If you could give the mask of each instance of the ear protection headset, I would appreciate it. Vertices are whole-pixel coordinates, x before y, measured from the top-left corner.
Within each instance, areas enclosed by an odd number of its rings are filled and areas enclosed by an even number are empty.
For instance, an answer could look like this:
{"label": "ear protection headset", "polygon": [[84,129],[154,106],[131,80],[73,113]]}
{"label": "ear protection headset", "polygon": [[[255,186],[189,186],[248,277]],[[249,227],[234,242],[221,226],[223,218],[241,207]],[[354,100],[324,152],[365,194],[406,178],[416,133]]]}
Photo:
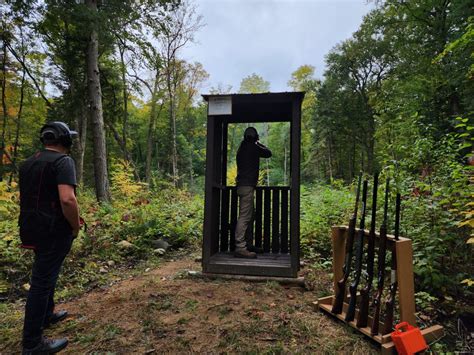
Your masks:
{"label": "ear protection headset", "polygon": [[63,122],[57,121],[46,123],[41,129],[40,134],[40,141],[44,144],[60,144],[69,149],[72,145],[72,139],[78,135],[77,131],[70,130],[67,124]]}
{"label": "ear protection headset", "polygon": [[257,130],[253,127],[249,127],[245,130],[244,135],[244,140],[251,142],[255,142],[258,141],[259,137]]}

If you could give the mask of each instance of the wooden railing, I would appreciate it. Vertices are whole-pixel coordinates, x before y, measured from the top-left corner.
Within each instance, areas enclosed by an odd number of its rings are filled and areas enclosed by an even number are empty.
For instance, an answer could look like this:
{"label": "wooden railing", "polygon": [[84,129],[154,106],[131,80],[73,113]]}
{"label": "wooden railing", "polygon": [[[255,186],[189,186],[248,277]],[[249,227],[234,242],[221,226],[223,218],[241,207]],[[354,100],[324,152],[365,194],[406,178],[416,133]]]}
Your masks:
{"label": "wooden railing", "polygon": [[[261,248],[266,252],[287,254],[289,250],[289,194],[290,188],[287,186],[256,186],[254,205],[255,207],[254,221],[252,227],[254,242],[255,246]],[[233,186],[221,187],[219,251],[223,252],[235,250],[235,231],[238,215],[238,204],[237,187]]]}

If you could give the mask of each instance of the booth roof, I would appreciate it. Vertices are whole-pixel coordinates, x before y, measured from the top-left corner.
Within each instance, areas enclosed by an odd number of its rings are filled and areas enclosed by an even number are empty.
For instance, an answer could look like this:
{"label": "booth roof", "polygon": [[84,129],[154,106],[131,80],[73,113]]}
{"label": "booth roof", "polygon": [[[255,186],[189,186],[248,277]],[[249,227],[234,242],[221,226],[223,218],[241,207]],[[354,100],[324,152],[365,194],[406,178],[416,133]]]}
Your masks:
{"label": "booth roof", "polygon": [[239,93],[217,94],[202,94],[202,96],[207,102],[210,97],[226,97],[230,96],[237,99],[246,99],[255,100],[256,102],[261,101],[266,101],[269,99],[281,100],[297,98],[302,99],[304,98],[305,92],[301,91],[295,92],[278,92],[256,93]]}
{"label": "booth roof", "polygon": [[267,92],[269,93],[245,94],[205,94],[201,96],[208,102],[210,98],[219,97],[231,97],[232,105],[232,115],[217,116],[230,123],[233,122],[237,123],[256,122],[289,122],[300,118],[293,115],[293,103],[301,104],[306,92],[283,92],[275,93]]}

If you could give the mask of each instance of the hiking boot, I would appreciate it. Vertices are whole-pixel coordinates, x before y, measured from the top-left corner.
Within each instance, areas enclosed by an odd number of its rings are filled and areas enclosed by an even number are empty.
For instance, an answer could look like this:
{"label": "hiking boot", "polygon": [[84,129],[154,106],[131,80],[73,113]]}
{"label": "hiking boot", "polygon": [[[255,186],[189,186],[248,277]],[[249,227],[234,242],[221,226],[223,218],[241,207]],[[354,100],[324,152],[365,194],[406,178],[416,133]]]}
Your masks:
{"label": "hiking boot", "polygon": [[247,249],[240,249],[242,250],[237,250],[234,252],[234,256],[238,258],[243,258],[252,259],[257,258],[257,256],[255,252],[248,251]]}
{"label": "hiking boot", "polygon": [[68,344],[67,338],[54,339],[50,339],[43,337],[40,343],[36,346],[32,348],[28,348],[24,347],[21,355],[30,355],[49,354],[53,354],[58,352],[65,348]]}
{"label": "hiking boot", "polygon": [[257,254],[263,254],[264,252],[263,248],[258,247],[251,245],[249,246],[247,246],[247,250],[251,252],[253,252]]}
{"label": "hiking boot", "polygon": [[63,310],[63,311],[56,312],[52,314],[46,319],[43,327],[46,328],[63,320],[68,316],[68,312]]}

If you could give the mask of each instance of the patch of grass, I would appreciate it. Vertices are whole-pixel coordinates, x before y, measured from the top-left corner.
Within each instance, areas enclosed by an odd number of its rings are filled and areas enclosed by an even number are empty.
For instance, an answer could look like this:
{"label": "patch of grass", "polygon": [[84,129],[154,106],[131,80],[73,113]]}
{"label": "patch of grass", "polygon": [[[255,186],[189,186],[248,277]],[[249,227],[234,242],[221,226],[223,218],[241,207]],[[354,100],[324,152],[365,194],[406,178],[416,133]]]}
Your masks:
{"label": "patch of grass", "polygon": [[76,342],[82,345],[88,345],[92,343],[96,340],[97,334],[98,333],[79,333],[81,334],[76,334],[76,337],[74,338],[74,342]]}
{"label": "patch of grass", "polygon": [[267,281],[265,284],[266,288],[267,288],[274,291],[281,289],[281,285],[278,282],[274,281]]}
{"label": "patch of grass", "polygon": [[242,346],[241,341],[241,336],[239,332],[231,329],[226,329],[222,331],[221,335],[221,339],[218,345],[218,347],[227,349],[226,350],[226,351],[235,350],[239,349]]}
{"label": "patch of grass", "polygon": [[177,309],[173,302],[173,298],[171,295],[165,294],[151,294],[152,300],[149,301],[146,306],[146,312],[156,311],[177,310]]}
{"label": "patch of grass", "polygon": [[227,305],[223,305],[223,306],[218,307],[219,318],[222,319],[226,317],[228,315],[233,311],[233,308]]}
{"label": "patch of grass", "polygon": [[158,339],[165,338],[168,331],[163,326],[159,319],[153,317],[149,317],[145,319],[144,319],[142,324],[142,328],[143,332],[151,335],[155,338]]}
{"label": "patch of grass", "polygon": [[16,308],[9,304],[0,303],[0,313],[2,316],[0,323],[0,350],[11,350],[18,344],[21,339],[21,332],[23,321],[24,309]]}
{"label": "patch of grass", "polygon": [[277,344],[271,344],[269,348],[264,351],[263,354],[281,354],[286,353],[284,345],[280,342],[275,343]]}
{"label": "patch of grass", "polygon": [[178,325],[182,325],[187,324],[190,320],[190,319],[182,317],[183,318],[178,319],[177,323]]}
{"label": "patch of grass", "polygon": [[192,312],[195,311],[198,306],[198,301],[196,300],[188,300],[185,304],[185,308],[190,311]]}
{"label": "patch of grass", "polygon": [[104,332],[105,338],[108,340],[114,339],[116,336],[121,334],[122,333],[122,329],[119,327],[113,324],[109,324],[105,327]]}

